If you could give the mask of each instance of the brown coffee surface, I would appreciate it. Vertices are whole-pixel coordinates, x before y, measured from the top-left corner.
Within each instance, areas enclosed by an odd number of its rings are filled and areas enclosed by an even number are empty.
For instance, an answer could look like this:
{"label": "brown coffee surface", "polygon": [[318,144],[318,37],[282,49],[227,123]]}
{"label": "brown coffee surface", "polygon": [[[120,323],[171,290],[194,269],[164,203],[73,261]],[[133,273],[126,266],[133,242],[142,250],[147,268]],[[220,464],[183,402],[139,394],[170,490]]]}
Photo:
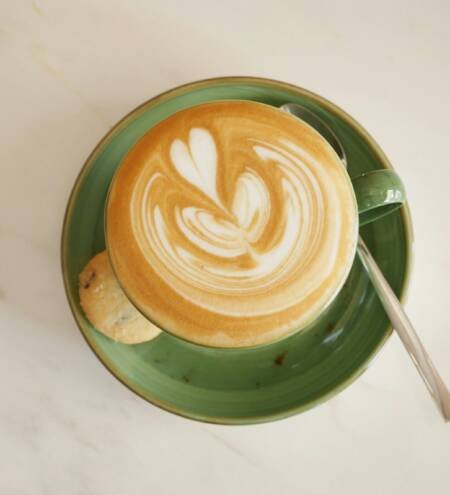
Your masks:
{"label": "brown coffee surface", "polygon": [[204,345],[222,347],[240,347],[266,343],[290,334],[310,323],[330,301],[345,281],[354,257],[358,223],[353,189],[342,163],[327,142],[308,125],[277,109],[258,103],[237,101],[204,104],[178,112],[153,128],[129,151],[113,181],[107,207],[107,243],[114,270],[128,297],[146,316],[163,329],[185,339]]}

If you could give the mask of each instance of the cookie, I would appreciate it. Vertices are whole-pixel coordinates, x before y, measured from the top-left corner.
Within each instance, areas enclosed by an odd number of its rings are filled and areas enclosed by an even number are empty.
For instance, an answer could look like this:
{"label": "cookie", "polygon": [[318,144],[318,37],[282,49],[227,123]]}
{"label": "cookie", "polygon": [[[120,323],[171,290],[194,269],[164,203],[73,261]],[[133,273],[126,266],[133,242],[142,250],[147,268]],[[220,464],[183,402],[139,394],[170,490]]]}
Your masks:
{"label": "cookie", "polygon": [[106,251],[103,251],[92,258],[84,268],[79,277],[79,290],[80,302],[87,318],[96,329],[105,335],[116,341],[127,344],[135,344],[144,342],[152,339],[161,333],[160,329],[147,320],[129,301],[120,286],[114,274]]}

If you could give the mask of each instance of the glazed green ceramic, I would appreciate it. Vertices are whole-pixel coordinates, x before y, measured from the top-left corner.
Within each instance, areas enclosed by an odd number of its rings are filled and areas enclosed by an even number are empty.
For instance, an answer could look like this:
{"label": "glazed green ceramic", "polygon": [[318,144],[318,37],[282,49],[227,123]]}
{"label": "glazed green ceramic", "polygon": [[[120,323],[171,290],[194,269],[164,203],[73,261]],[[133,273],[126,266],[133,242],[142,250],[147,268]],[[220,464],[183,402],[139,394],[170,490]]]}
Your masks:
{"label": "glazed green ceramic", "polygon": [[[171,412],[202,421],[231,424],[255,423],[279,419],[308,409],[343,389],[362,373],[371,359],[392,332],[389,323],[365,272],[357,258],[342,290],[327,311],[309,329],[274,344],[258,348],[237,350],[204,348],[180,340],[163,333],[152,342],[132,346],[116,343],[96,331],[83,316],[78,297],[78,274],[93,255],[105,248],[104,229],[104,205],[110,181],[122,158],[133,144],[151,127],[178,110],[204,102],[227,99],[257,100],[277,107],[286,102],[298,103],[317,113],[334,131],[346,150],[349,174],[352,178],[369,171],[390,168],[390,164],[370,136],[343,111],[320,97],[297,87],[275,81],[251,78],[223,78],[192,83],[170,91],[140,106],[115,126],[100,143],[86,162],[75,184],[67,208],[62,237],[62,267],[67,296],[76,321],[86,340],[103,364],[123,383],[145,399]],[[407,285],[412,237],[408,209],[403,208],[361,228],[361,234],[397,295],[401,297]]]}
{"label": "glazed green ceramic", "polygon": [[355,193],[357,201],[359,214],[359,223],[360,227],[377,220],[393,212],[406,202],[406,195],[403,184],[397,174],[392,169],[384,169],[365,172],[361,175],[352,179],[352,183]]}

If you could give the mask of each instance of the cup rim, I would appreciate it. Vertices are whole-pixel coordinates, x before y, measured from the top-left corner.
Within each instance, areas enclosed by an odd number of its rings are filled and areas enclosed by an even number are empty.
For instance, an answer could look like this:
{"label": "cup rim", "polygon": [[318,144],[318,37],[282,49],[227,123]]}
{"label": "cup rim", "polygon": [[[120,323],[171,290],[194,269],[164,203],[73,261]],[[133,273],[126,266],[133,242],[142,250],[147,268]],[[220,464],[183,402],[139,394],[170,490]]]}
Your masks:
{"label": "cup rim", "polygon": [[[137,387],[131,386],[111,363],[107,363],[102,351],[92,342],[85,335],[78,320],[67,274],[68,268],[69,239],[68,234],[69,219],[72,215],[77,195],[83,181],[99,153],[127,122],[143,113],[147,108],[187,90],[204,87],[214,84],[241,83],[249,82],[292,91],[303,95],[317,102],[340,117],[358,134],[363,137],[370,146],[376,153],[381,166],[386,169],[394,169],[386,155],[374,139],[353,117],[329,100],[311,91],[296,85],[275,79],[250,76],[226,76],[207,78],[190,82],[169,89],[141,103],[116,122],[114,126],[106,132],[86,158],[72,185],[63,217],[60,245],[60,259],[64,289],[68,300],[71,313],[81,334],[91,350],[99,359],[103,366],[120,382],[131,391],[146,401],[162,409],[184,418],[205,423],[228,425],[238,425],[268,422],[295,414],[304,410],[305,406],[298,407],[268,416],[251,418],[238,418],[231,420],[227,418],[195,416],[173,408],[153,397],[149,398],[146,394]],[[413,262],[413,250],[414,236],[409,205],[406,201],[400,212],[405,231],[405,270],[403,282],[399,299],[403,304],[406,300],[410,281]],[[338,386],[306,407],[308,409],[317,403],[321,403],[343,390],[357,378],[367,367],[392,334],[392,325],[388,324],[385,335],[371,351],[363,369],[358,368]]]}
{"label": "cup rim", "polygon": [[[111,249],[108,234],[108,217],[107,213],[112,189],[118,173],[123,163],[124,157],[114,173],[108,188],[104,210],[104,225],[105,247],[112,269],[121,288],[128,300],[145,318],[162,331],[167,333],[176,338],[191,344],[210,349],[233,350],[249,350],[269,346],[291,337],[301,331],[305,331],[326,311],[336,298],[343,287],[353,265],[356,255],[358,234],[359,232],[359,215],[357,202],[352,181],[345,167],[339,158],[339,163],[345,171],[345,180],[349,189],[349,193],[353,200],[353,207],[355,218],[355,222],[352,242],[349,248],[349,257],[348,264],[345,268],[336,284],[333,291],[320,307],[305,321],[299,326],[289,330],[288,332],[274,339],[255,344],[251,344],[230,346],[219,346],[201,342],[194,341],[183,335],[180,335],[160,325],[154,320],[153,316],[145,311],[139,305],[131,295],[129,290],[124,284],[116,270],[110,253]],[[249,100],[216,100],[196,104],[188,109],[219,102],[242,101],[252,104],[265,106],[272,109],[277,108],[265,103]],[[301,121],[307,126],[327,144],[335,155],[335,152],[324,137],[306,121]],[[295,122],[297,118],[285,112],[285,116]],[[127,153],[139,142],[142,137],[133,145]],[[184,109],[176,112],[171,115],[184,111]]]}

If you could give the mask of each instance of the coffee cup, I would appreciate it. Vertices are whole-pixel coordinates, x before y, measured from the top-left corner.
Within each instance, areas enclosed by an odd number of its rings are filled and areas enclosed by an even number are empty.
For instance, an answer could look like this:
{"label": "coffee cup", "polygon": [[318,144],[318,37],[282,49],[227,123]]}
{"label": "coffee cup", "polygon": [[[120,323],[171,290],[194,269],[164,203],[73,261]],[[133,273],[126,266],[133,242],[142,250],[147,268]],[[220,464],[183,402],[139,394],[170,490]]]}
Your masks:
{"label": "coffee cup", "polygon": [[393,170],[376,170],[351,179],[341,161],[325,138],[306,123],[264,103],[231,100],[206,103],[178,111],[151,128],[127,153],[114,177],[109,191],[106,209],[106,242],[113,269],[127,297],[155,325],[179,338],[207,347],[238,348],[268,344],[304,330],[328,308],[344,284],[354,260],[359,226],[374,221],[399,207],[406,201],[401,179]]}

